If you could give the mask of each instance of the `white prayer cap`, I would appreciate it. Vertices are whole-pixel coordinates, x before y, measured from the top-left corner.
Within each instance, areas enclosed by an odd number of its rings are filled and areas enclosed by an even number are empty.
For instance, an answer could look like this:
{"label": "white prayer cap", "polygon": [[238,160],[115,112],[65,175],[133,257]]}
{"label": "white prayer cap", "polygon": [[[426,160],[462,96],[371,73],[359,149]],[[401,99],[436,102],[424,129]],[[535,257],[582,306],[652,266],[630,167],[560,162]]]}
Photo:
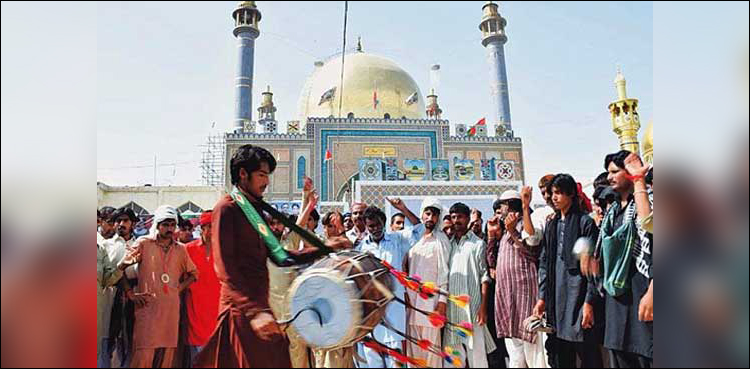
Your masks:
{"label": "white prayer cap", "polygon": [[515,200],[521,200],[521,196],[519,192],[515,190],[508,190],[503,193],[502,194],[499,199],[500,201]]}
{"label": "white prayer cap", "polygon": [[167,205],[163,205],[155,210],[149,235],[154,236],[157,234],[157,228],[158,224],[166,220],[171,220],[178,221],[178,214],[177,210],[173,206]]}
{"label": "white prayer cap", "polygon": [[420,213],[421,215],[428,208],[434,208],[438,210],[439,211],[438,215],[438,219],[443,213],[443,208],[440,202],[437,198],[431,197],[426,197],[423,201],[421,206]]}

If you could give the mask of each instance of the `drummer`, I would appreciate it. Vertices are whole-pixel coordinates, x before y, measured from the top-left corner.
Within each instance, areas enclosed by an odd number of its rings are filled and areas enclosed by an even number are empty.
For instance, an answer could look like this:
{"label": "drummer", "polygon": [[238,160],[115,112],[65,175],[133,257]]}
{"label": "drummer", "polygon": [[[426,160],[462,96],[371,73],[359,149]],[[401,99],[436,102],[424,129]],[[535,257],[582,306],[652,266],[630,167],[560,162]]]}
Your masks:
{"label": "drummer", "polygon": [[[400,199],[389,200],[394,207],[400,210],[406,209],[408,212],[404,212],[413,224],[419,225],[411,232],[385,233],[386,215],[378,207],[370,206],[364,212],[364,218],[368,234],[355,249],[362,252],[368,252],[398,269],[402,269],[403,263],[414,241],[414,234],[419,234],[423,228],[418,218],[406,208]],[[378,352],[365,347],[360,343],[357,348],[360,357],[364,359],[367,363],[361,363],[359,367],[372,368],[395,368],[398,364],[389,356],[383,356]],[[406,352],[406,346],[404,338],[382,325],[378,325],[373,331],[373,335],[376,340],[392,349]],[[384,319],[395,329],[401,332],[405,332],[406,326],[406,313],[404,305],[392,303],[388,305]],[[405,292],[404,287],[394,281],[394,292],[397,297],[405,299]]]}
{"label": "drummer", "polygon": [[[289,344],[270,309],[267,260],[270,256],[274,262],[278,262],[278,249],[268,247],[278,243],[259,214],[263,195],[270,182],[270,176],[276,168],[276,161],[272,154],[263,148],[251,145],[243,145],[238,148],[230,162],[231,181],[235,188],[232,195],[225,195],[214,208],[212,221],[215,268],[222,286],[221,292],[220,313],[214,334],[198,357],[198,367],[291,367]],[[285,251],[298,263],[310,262],[319,255],[316,251],[302,249]],[[327,243],[329,247],[337,247],[332,243],[349,241],[341,238],[341,240],[329,239]]]}

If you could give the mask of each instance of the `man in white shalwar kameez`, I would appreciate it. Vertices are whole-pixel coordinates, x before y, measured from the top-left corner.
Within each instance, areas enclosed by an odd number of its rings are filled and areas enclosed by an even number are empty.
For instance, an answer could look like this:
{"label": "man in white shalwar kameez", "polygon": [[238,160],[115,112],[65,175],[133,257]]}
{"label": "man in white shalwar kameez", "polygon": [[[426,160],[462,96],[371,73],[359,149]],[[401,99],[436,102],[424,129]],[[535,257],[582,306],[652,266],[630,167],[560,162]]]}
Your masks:
{"label": "man in white shalwar kameez", "polygon": [[[450,240],[439,228],[443,208],[437,199],[428,197],[424,199],[420,211],[424,232],[418,242],[411,248],[405,261],[404,270],[412,276],[419,276],[423,282],[431,282],[443,290],[447,290],[448,284],[448,267],[447,258],[450,252]],[[407,310],[407,328],[410,335],[419,340],[428,340],[440,347],[442,338],[441,329],[432,326],[427,316],[413,310]],[[408,299],[413,306],[427,312],[435,312],[444,316],[447,308],[447,298],[441,294],[428,299],[423,299],[414,291],[408,290]],[[442,368],[442,358],[426,351],[410,342],[407,347],[407,352],[410,357],[427,360],[427,367],[434,368]]]}

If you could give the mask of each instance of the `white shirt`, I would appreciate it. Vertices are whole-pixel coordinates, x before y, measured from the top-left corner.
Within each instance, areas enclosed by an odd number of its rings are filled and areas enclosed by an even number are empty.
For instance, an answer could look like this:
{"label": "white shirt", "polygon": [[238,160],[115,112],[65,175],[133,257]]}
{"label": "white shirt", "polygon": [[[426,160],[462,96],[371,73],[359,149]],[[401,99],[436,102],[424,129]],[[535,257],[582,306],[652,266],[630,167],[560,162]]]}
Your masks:
{"label": "white shirt", "polygon": [[360,240],[364,240],[367,236],[367,232],[366,230],[361,233],[361,236],[356,226],[355,227],[350,230],[350,231],[346,232],[345,236],[352,242],[352,244],[356,246],[358,238]]}
{"label": "white shirt", "polygon": [[[450,251],[450,241],[444,233],[436,229],[429,235],[425,234],[409,251],[407,259],[409,274],[413,276],[419,276],[423,282],[431,282],[443,290],[448,290],[448,258]],[[430,312],[435,311],[439,302],[447,303],[447,299],[443,294],[424,300],[417,292],[409,290],[408,295],[412,305],[422,310]],[[433,326],[424,314],[409,310],[407,319],[409,325],[432,328]]]}
{"label": "white shirt", "polygon": [[522,240],[525,240],[528,246],[538,246],[541,242],[546,226],[547,218],[552,214],[554,214],[554,209],[547,205],[534,211],[531,216],[532,225],[533,225],[535,232],[534,236],[529,235],[524,229],[522,232]]}

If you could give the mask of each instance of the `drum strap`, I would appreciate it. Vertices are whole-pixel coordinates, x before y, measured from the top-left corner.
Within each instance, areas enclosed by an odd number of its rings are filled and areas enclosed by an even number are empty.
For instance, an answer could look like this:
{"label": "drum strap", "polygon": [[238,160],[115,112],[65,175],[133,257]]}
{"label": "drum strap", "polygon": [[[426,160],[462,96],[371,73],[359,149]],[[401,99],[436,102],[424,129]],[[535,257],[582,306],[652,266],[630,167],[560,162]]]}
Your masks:
{"label": "drum strap", "polygon": [[237,204],[239,205],[248,221],[256,231],[260,234],[268,248],[271,257],[278,266],[285,266],[290,263],[290,259],[289,255],[284,249],[276,238],[272,233],[264,220],[237,187],[234,187],[231,195]]}

